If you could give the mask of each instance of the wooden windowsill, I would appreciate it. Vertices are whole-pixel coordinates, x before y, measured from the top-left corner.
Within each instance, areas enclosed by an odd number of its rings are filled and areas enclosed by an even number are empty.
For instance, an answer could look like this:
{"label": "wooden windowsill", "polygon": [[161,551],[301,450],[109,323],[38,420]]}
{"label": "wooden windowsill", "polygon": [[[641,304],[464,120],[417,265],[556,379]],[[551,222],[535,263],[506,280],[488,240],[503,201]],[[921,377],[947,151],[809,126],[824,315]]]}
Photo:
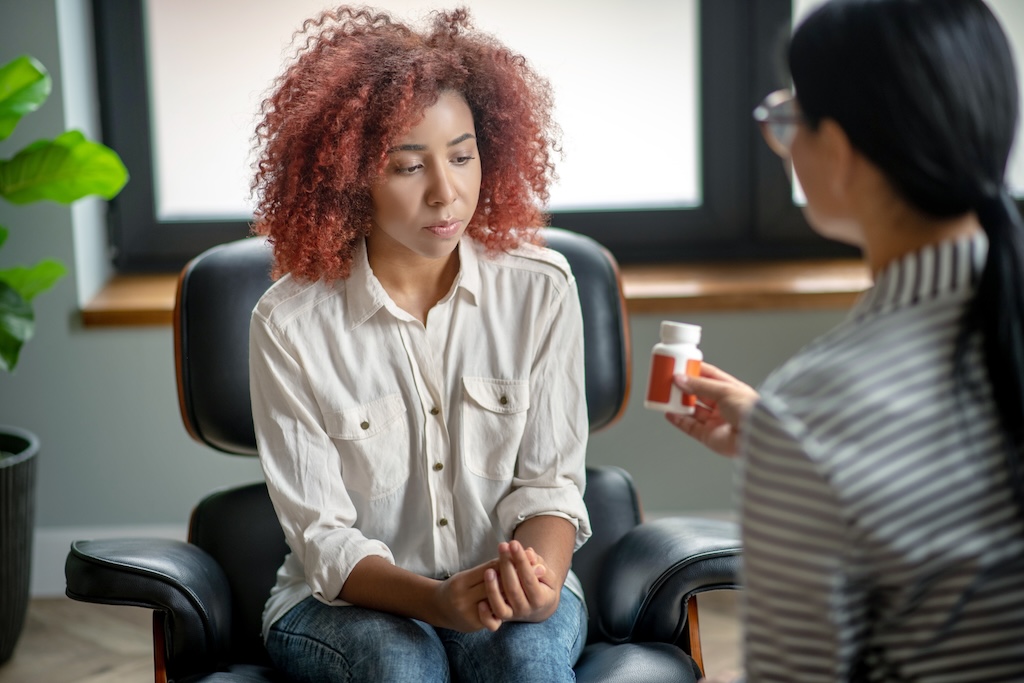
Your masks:
{"label": "wooden windowsill", "polygon": [[87,327],[120,326],[171,325],[178,277],[177,273],[157,274],[117,274],[81,310],[83,325]]}
{"label": "wooden windowsill", "polygon": [[[844,309],[849,307],[860,293],[870,285],[869,272],[860,260],[821,260],[795,262],[695,265],[634,265],[621,267],[624,293],[630,313],[676,313],[681,312],[798,309]],[[117,275],[82,309],[82,321],[86,327],[164,325],[171,325],[178,274],[153,274],[149,275]]]}
{"label": "wooden windowsill", "polygon": [[871,283],[869,271],[862,261],[853,259],[756,263],[644,265],[622,267],[623,290],[630,313],[645,313],[797,309],[847,309]]}

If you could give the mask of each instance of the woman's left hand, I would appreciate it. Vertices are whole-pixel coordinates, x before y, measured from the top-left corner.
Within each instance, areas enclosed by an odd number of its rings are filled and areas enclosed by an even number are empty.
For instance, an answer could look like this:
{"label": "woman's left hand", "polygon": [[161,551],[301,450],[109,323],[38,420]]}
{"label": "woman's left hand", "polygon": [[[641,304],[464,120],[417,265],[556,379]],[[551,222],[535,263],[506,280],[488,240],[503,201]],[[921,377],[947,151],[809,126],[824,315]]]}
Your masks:
{"label": "woman's left hand", "polygon": [[530,548],[524,548],[520,541],[514,541],[499,544],[498,566],[485,571],[484,579],[487,600],[480,602],[481,620],[487,623],[495,619],[501,622],[511,621],[540,622],[551,616],[558,607],[561,585],[552,585],[552,579],[543,559]]}

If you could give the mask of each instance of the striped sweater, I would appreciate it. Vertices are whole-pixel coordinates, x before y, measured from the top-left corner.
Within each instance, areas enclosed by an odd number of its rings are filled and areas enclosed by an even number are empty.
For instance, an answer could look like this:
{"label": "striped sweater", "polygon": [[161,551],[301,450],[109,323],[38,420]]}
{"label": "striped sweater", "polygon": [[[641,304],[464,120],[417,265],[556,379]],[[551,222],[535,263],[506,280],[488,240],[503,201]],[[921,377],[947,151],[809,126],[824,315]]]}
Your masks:
{"label": "striped sweater", "polygon": [[972,340],[967,359],[969,389],[957,388],[953,378],[953,352],[961,316],[984,263],[987,241],[981,236],[930,246],[888,266],[841,325],[809,345],[767,379],[745,429],[741,492],[745,564],[745,652],[748,683],[824,681],[914,681],[930,683],[1024,681],[1024,527],[1013,503],[1003,462],[1005,446],[983,364],[979,339]]}

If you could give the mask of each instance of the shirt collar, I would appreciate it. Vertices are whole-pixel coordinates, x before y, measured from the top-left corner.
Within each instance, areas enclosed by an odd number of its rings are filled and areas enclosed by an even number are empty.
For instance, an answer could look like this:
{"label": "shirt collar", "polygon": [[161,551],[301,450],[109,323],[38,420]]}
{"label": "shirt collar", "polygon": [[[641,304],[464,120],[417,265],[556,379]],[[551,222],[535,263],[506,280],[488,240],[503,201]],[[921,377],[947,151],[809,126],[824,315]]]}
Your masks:
{"label": "shirt collar", "polygon": [[482,247],[477,241],[463,235],[458,244],[460,263],[460,270],[449,296],[457,289],[463,290],[468,294],[468,298],[472,303],[477,304],[479,295],[481,277],[480,276],[480,257],[478,251]]}
{"label": "shirt collar", "polygon": [[915,305],[949,295],[972,292],[984,267],[988,246],[987,237],[981,230],[970,236],[929,245],[917,251],[909,253],[885,267],[876,278],[874,286],[862,295],[851,312],[853,317],[859,318],[869,314],[882,312]]}
{"label": "shirt collar", "polygon": [[[357,327],[367,320],[381,308],[393,309],[397,315],[400,311],[395,306],[369,266],[366,248],[365,239],[360,239],[356,245],[350,274],[346,281],[346,301],[350,317],[350,329]],[[457,246],[460,262],[460,268],[452,287],[448,294],[439,301],[439,305],[449,301],[457,291],[464,290],[468,295],[468,300],[475,305],[478,301],[480,282],[478,246],[474,240],[464,236],[460,240]]]}
{"label": "shirt collar", "polygon": [[349,276],[346,280],[346,301],[349,314],[350,329],[357,327],[367,320],[378,310],[385,305],[389,298],[370,268],[366,250],[365,239],[359,238],[353,256],[352,266]]}

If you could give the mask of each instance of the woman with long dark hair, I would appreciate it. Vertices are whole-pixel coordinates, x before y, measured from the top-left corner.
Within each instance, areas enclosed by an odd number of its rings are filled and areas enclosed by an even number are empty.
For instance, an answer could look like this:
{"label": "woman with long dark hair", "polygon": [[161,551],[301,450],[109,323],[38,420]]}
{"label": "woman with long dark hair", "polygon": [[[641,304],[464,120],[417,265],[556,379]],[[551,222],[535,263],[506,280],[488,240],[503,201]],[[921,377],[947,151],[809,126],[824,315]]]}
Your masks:
{"label": "woman with long dark hair", "polygon": [[742,523],[745,552],[745,660],[747,681],[1024,681],[1024,228],[1004,177],[1018,118],[1017,77],[1007,37],[983,0],[832,0],[813,11],[793,32],[787,56],[794,91],[773,93],[754,113],[770,145],[791,164],[806,194],[808,222],[823,236],[859,246],[875,280],[844,321],[774,372],[758,392],[711,365],[700,378],[676,380],[703,403],[694,416],[669,416],[675,425],[722,454],[740,454]]}

